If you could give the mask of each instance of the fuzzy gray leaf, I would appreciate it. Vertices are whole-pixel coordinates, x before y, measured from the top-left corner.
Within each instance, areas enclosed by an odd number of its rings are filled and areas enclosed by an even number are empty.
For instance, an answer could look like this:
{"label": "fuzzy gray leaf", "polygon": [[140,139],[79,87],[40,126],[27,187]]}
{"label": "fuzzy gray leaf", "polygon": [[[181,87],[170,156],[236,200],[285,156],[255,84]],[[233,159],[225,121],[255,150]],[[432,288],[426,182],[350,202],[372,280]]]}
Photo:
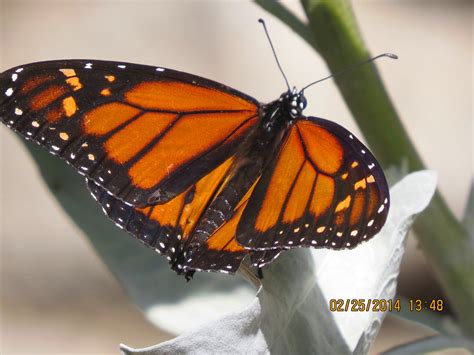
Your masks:
{"label": "fuzzy gray leaf", "polygon": [[436,174],[427,170],[408,175],[391,190],[392,204],[386,225],[377,237],[353,250],[341,251],[297,249],[285,253],[265,271],[263,284],[255,300],[240,312],[234,312],[166,342],[144,349],[134,349],[122,344],[123,354],[152,354],[240,353],[277,354],[290,353],[297,354],[310,352],[348,354],[354,352],[363,354],[367,352],[379,329],[385,313],[381,312],[346,312],[334,313],[329,310],[329,299],[393,299],[400,261],[404,251],[404,240],[416,215],[426,208],[436,188]]}

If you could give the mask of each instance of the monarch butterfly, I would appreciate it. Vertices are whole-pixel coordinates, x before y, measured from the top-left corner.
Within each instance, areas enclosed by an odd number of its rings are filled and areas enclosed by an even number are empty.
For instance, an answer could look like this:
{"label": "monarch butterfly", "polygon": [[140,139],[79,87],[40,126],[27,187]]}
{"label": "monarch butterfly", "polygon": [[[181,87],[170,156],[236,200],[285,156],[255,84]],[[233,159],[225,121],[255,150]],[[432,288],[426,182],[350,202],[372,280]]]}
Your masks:
{"label": "monarch butterfly", "polygon": [[88,188],[109,218],[140,241],[167,257],[173,270],[189,279],[196,270],[235,273],[246,255],[258,269],[274,260],[282,250],[298,247],[352,248],[375,235],[385,223],[389,207],[389,192],[383,172],[373,155],[356,137],[338,124],[321,118],[303,116],[306,103],[304,91],[288,90],[270,104],[261,104],[253,98],[219,83],[193,75],[165,68],[118,62],[91,60],[61,60],[34,63],[13,68],[0,74],[0,118],[4,124],[28,140],[32,140],[64,159],[86,178]]}

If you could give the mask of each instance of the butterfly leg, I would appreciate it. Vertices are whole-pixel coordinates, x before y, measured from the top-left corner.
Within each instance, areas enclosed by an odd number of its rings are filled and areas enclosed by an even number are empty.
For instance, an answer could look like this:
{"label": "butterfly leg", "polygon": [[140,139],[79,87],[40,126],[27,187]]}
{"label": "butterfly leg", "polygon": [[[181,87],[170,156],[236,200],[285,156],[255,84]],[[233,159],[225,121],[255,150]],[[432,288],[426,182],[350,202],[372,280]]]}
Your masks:
{"label": "butterfly leg", "polygon": [[184,275],[187,282],[188,282],[192,279],[195,272],[194,270],[189,270],[191,271],[186,271]]}

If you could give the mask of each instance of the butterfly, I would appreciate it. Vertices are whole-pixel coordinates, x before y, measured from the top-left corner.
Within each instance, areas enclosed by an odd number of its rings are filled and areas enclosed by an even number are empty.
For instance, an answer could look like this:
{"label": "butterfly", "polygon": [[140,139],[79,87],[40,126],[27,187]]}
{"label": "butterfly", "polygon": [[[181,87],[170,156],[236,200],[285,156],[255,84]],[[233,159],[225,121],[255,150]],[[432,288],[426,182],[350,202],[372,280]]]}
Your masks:
{"label": "butterfly", "polygon": [[173,270],[189,279],[196,270],[235,273],[245,257],[249,256],[251,264],[260,268],[274,260],[283,250],[299,247],[342,249],[352,248],[374,236],[384,225],[389,208],[389,192],[383,172],[373,155],[354,135],[336,123],[320,118],[302,115],[307,103],[303,92],[289,89],[273,102],[262,104],[251,97],[219,83],[193,75],[165,68],[110,61],[86,60],[61,60],[27,64],[0,73],[0,118],[4,124],[28,140],[32,140],[62,158],[86,178],[88,188],[107,216],[121,228],[168,259]]}

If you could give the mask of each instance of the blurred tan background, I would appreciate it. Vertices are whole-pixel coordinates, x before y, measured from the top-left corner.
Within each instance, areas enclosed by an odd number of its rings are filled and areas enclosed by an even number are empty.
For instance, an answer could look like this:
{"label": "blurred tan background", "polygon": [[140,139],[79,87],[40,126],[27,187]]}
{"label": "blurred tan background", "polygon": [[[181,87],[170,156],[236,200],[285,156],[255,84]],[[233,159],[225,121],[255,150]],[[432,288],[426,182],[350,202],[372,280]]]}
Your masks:
{"label": "blurred tan background", "polygon": [[[327,69],[321,59],[294,33],[250,1],[37,1],[2,0],[0,4],[0,71],[24,63],[49,59],[72,58],[109,59],[163,66],[196,74],[219,81],[251,95],[264,102],[275,99],[285,88],[258,20],[259,16],[266,19],[281,62],[292,85],[300,87],[327,74]],[[97,257],[90,246],[47,191],[25,149],[14,135],[2,126],[0,130],[0,185],[1,305],[0,354],[39,353],[116,353],[120,342],[139,347],[154,344],[171,336],[154,328],[129,301],[119,285]],[[378,65],[390,93],[408,131],[428,166],[439,172],[439,187],[458,218],[463,214],[472,172],[472,99],[473,3],[469,1],[383,1],[356,0],[353,5],[363,33],[372,54],[389,51],[399,54],[400,61],[380,60]],[[442,296],[430,268],[417,248],[416,241],[411,237],[403,264],[399,291],[410,298],[430,294]],[[306,113],[334,120],[361,136],[334,84],[329,81],[314,87],[307,92],[309,106]],[[398,344],[430,334],[410,324],[389,318],[385,323],[372,351],[376,353]],[[299,2],[287,0],[287,6],[303,17]]]}

